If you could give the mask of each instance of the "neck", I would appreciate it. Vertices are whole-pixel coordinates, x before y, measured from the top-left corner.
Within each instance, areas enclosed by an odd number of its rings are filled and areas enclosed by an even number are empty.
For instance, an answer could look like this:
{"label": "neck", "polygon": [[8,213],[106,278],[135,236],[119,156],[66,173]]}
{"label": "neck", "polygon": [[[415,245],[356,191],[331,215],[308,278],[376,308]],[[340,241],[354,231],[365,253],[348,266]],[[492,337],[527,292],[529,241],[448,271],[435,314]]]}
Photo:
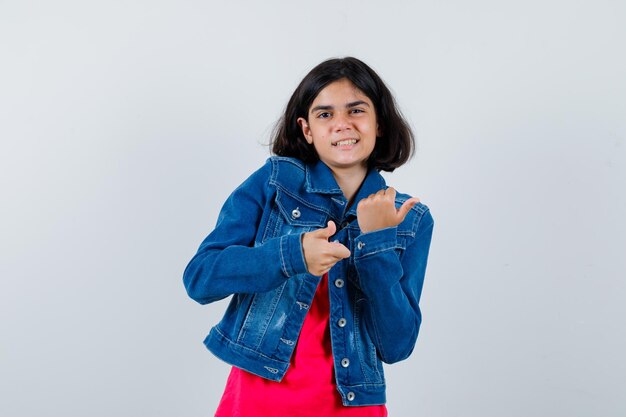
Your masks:
{"label": "neck", "polygon": [[345,198],[348,200],[348,205],[352,205],[352,201],[365,178],[367,173],[367,168],[363,167],[362,169],[354,170],[346,170],[346,171],[334,169],[331,170],[336,181],[343,193]]}

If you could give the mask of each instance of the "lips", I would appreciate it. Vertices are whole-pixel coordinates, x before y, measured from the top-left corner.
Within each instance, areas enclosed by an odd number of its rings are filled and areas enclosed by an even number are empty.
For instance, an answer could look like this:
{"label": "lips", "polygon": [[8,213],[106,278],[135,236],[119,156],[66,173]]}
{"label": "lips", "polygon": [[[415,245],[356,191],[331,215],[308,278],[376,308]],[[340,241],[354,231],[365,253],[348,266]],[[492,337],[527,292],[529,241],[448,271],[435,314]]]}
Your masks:
{"label": "lips", "polygon": [[350,138],[346,139],[342,139],[332,143],[332,146],[348,146],[356,144],[359,140],[354,138]]}

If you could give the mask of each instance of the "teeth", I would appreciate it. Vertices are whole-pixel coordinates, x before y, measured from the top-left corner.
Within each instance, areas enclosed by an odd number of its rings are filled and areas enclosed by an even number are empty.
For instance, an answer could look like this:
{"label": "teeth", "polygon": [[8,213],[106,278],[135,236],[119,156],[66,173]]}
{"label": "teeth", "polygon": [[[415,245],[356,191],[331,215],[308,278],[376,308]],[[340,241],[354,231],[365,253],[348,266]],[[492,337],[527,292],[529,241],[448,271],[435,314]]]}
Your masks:
{"label": "teeth", "polygon": [[355,139],[349,139],[347,140],[343,140],[336,143],[335,146],[339,146],[355,144],[358,141]]}

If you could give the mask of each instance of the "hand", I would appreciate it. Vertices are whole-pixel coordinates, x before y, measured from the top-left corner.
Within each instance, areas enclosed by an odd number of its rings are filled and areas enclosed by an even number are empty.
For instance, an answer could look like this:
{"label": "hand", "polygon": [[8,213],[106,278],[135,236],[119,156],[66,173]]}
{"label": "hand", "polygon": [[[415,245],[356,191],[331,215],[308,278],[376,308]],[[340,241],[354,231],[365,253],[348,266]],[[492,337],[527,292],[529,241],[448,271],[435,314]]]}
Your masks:
{"label": "hand", "polygon": [[389,227],[393,227],[399,225],[404,219],[412,207],[421,200],[415,197],[409,199],[397,210],[395,206],[395,200],[396,192],[394,188],[390,187],[386,190],[383,189],[361,200],[357,206],[357,220],[362,233],[365,233]]}
{"label": "hand", "polygon": [[350,250],[339,242],[329,242],[328,240],[336,231],[336,226],[334,222],[329,221],[327,227],[310,232],[304,233],[302,240],[302,246],[307,267],[308,272],[316,276],[320,276],[327,272],[339,261],[350,256]]}

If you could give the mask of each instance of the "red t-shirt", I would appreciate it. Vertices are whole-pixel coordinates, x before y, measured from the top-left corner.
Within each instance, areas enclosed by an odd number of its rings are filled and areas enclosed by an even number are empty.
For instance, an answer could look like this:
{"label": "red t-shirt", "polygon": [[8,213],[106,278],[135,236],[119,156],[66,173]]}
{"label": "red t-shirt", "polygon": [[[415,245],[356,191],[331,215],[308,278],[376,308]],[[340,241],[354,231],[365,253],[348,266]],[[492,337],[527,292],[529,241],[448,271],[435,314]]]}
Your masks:
{"label": "red t-shirt", "polygon": [[281,382],[270,381],[235,367],[231,370],[222,399],[214,416],[218,417],[387,417],[386,405],[364,406],[343,406],[335,384],[329,325],[328,277],[326,273],[322,278],[306,317],[287,372]]}

